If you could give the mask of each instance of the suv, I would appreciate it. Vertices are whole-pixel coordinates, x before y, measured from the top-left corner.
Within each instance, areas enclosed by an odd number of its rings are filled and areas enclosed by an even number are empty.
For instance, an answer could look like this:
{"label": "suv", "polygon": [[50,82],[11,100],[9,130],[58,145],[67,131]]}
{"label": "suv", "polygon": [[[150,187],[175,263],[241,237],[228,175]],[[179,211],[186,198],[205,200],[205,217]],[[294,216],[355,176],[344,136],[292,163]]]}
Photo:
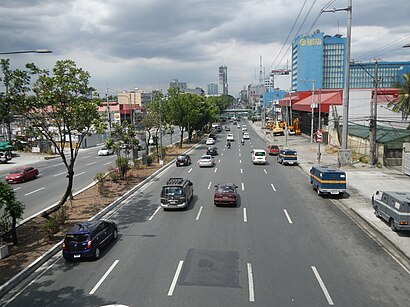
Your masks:
{"label": "suv", "polygon": [[212,146],[208,147],[206,154],[209,155],[214,156],[218,155],[217,147],[215,146]]}
{"label": "suv", "polygon": [[64,258],[69,261],[86,258],[98,259],[101,254],[101,249],[111,240],[116,240],[118,236],[118,229],[116,224],[112,221],[100,220],[94,220],[92,221],[88,221],[76,224],[71,230],[66,233],[62,247],[62,253]]}
{"label": "suv", "polygon": [[183,209],[187,207],[190,201],[193,197],[193,184],[190,180],[181,178],[169,178],[166,184],[162,188],[160,198],[160,202],[161,206],[164,210],[169,209]]}
{"label": "suv", "polygon": [[182,165],[185,166],[189,166],[191,163],[191,159],[189,155],[187,154],[181,154],[183,155],[179,155],[176,159],[176,166],[178,167]]}

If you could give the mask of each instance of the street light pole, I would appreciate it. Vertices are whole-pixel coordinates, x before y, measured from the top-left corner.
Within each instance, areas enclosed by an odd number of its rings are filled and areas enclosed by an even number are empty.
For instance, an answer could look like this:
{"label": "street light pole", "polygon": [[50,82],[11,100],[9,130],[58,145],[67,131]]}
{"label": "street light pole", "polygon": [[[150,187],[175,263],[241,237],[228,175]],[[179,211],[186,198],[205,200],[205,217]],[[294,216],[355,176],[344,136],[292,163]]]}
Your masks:
{"label": "street light pole", "polygon": [[0,55],[6,55],[17,54],[34,53],[52,53],[52,51],[51,50],[43,49],[38,49],[36,50],[28,50],[18,51],[4,52],[0,52]]}
{"label": "street light pole", "polygon": [[314,116],[315,100],[315,80],[310,80],[312,83],[312,97],[311,110],[312,110],[311,117],[311,133],[310,137],[311,139],[311,143],[313,143],[314,121]]}
{"label": "street light pole", "polygon": [[160,165],[163,165],[163,152],[162,145],[163,147],[162,138],[162,98],[160,95],[159,106],[159,113],[160,129]]}

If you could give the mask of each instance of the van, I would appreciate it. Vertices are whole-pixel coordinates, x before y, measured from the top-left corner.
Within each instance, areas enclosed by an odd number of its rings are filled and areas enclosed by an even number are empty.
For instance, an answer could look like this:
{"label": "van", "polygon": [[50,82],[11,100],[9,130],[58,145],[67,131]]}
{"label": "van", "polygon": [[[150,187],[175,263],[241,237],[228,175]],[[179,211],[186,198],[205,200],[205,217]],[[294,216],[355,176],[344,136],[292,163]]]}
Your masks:
{"label": "van", "polygon": [[169,209],[182,209],[186,208],[193,197],[193,184],[190,180],[181,178],[169,178],[165,185],[162,188],[160,198],[160,202],[161,206],[164,210]]}
{"label": "van", "polygon": [[266,151],[262,149],[253,149],[251,152],[251,159],[253,164],[266,164]]}
{"label": "van", "polygon": [[332,168],[325,166],[315,166],[310,169],[310,182],[313,186],[313,188],[317,191],[318,195],[325,193],[335,195],[343,195],[346,191],[346,173],[343,171],[338,169]]}
{"label": "van", "polygon": [[281,149],[277,158],[277,162],[281,164],[296,165],[298,165],[297,156],[297,151],[289,149]]}
{"label": "van", "polygon": [[410,192],[391,192],[377,191],[372,197],[372,204],[376,216],[388,222],[392,231],[410,230]]}

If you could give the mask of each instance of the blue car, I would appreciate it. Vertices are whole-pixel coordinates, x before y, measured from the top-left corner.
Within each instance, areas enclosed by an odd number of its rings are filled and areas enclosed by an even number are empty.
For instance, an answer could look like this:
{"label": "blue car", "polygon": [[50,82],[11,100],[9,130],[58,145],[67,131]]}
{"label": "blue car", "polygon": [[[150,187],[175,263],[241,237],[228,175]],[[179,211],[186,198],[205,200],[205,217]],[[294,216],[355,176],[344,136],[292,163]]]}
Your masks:
{"label": "blue car", "polygon": [[89,221],[76,224],[71,230],[66,233],[62,248],[63,257],[68,261],[78,260],[90,258],[95,260],[101,257],[101,249],[105,246],[112,240],[116,240],[118,236],[118,229],[116,224],[112,221],[100,220],[95,220],[93,221]]}

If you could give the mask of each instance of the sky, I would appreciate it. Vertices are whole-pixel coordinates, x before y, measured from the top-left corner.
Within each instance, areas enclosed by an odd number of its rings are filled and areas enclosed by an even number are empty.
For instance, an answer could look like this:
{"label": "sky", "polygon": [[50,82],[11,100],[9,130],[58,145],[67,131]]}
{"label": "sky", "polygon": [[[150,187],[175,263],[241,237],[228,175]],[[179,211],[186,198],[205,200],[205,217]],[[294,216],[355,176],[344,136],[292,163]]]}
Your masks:
{"label": "sky", "polygon": [[[34,63],[39,67],[51,70],[57,61],[69,59],[75,61],[76,65],[91,73],[90,84],[102,94],[114,95],[118,92],[139,88],[147,92],[157,89],[167,90],[172,79],[187,83],[190,88],[201,87],[206,91],[208,82],[218,83],[218,66],[227,65],[229,93],[237,98],[240,90],[250,84],[258,82],[262,57],[262,75],[267,77],[272,69],[290,69],[291,41],[299,34],[311,34],[318,29],[328,35],[341,34],[346,37],[347,11],[319,13],[322,8],[347,8],[348,0],[161,0],[0,0],[0,52],[45,49],[52,50],[53,54],[34,54],[0,55],[1,58],[10,58],[12,68],[24,69],[24,63]],[[410,48],[401,48],[410,42],[410,0],[353,0],[352,35],[351,59],[364,62],[377,59],[388,61],[410,61]],[[276,76],[274,85],[285,90],[290,88],[290,76]]]}

